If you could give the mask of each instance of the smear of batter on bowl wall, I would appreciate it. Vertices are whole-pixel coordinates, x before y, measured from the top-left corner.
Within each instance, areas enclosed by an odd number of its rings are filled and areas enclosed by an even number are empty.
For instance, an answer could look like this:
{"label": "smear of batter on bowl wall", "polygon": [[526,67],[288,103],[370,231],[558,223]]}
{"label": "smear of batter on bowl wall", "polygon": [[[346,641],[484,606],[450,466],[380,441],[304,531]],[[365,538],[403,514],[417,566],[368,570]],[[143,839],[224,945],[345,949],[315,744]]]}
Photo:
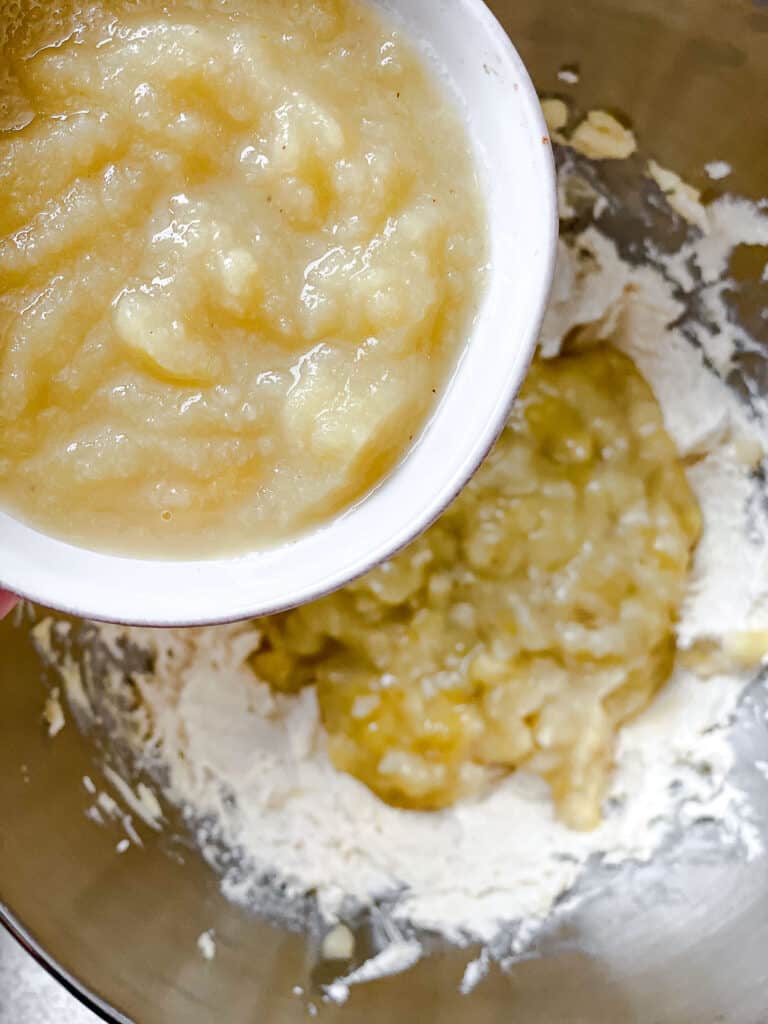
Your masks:
{"label": "smear of batter on bowl wall", "polygon": [[[67,652],[67,626],[36,626],[40,649],[60,664],[63,689],[81,725],[107,707],[116,733],[172,804],[178,805],[229,898],[255,909],[274,902],[274,879],[279,880],[287,914],[313,893],[329,934],[367,906],[387,921],[381,951],[367,964],[354,963],[325,995],[343,1002],[351,985],[410,966],[420,956],[420,929],[437,932],[453,943],[485,942],[489,952],[469,966],[464,991],[480,980],[492,956],[520,952],[595,854],[610,863],[650,859],[679,825],[713,817],[725,838],[749,855],[758,842],[746,797],[732,784],[729,724],[740,697],[768,650],[768,529],[758,470],[768,446],[768,408],[753,394],[750,407],[724,383],[738,352],[756,344],[730,314],[726,301],[730,257],[739,244],[768,245],[768,218],[758,206],[727,197],[708,205],[676,175],[651,162],[638,187],[650,189],[657,217],[684,235],[667,253],[647,239],[644,263],[631,259],[601,227],[603,212],[621,213],[620,199],[603,185],[594,168],[633,153],[637,140],[611,116],[592,111],[560,154],[561,241],[555,286],[537,360],[501,443],[465,493],[434,528],[407,551],[338,595],[274,620],[188,631],[89,627],[102,655],[77,664]],[[550,107],[558,131],[566,130],[569,111]]]}

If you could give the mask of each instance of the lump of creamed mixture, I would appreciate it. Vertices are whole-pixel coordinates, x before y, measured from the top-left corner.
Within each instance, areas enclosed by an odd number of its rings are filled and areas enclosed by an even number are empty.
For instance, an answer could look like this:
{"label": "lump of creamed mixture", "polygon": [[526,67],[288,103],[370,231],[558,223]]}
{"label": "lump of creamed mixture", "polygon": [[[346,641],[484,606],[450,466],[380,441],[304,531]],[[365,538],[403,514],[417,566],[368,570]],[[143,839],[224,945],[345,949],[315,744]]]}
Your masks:
{"label": "lump of creamed mixture", "polygon": [[611,768],[614,738],[621,725],[642,711],[670,674],[675,654],[674,627],[701,527],[699,509],[652,392],[628,358],[608,346],[535,362],[503,437],[470,486],[436,525],[406,551],[340,592],[305,608],[258,623],[264,640],[252,663],[256,675],[283,690],[315,684],[333,763],[362,780],[386,801],[405,808],[437,809],[478,792],[503,774],[521,766],[548,779],[562,819],[579,829],[597,826]]}

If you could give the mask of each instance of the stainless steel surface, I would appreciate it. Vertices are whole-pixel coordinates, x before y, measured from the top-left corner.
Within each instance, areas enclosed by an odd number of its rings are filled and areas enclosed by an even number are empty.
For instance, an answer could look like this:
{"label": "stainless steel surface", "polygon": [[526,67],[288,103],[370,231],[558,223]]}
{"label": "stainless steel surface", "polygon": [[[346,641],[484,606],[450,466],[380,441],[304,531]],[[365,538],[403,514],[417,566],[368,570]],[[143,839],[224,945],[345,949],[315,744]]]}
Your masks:
{"label": "stainless steel surface", "polygon": [[43,969],[8,932],[0,929],[0,1024],[97,1024],[98,1018]]}
{"label": "stainless steel surface", "polygon": [[[16,916],[17,926],[56,962],[58,971],[85,986],[96,1005],[116,1007],[137,1024],[295,1022],[305,1020],[317,979],[314,941],[247,916],[222,899],[212,874],[184,844],[142,830],[144,847],[116,856],[119,829],[96,827],[83,816],[89,799],[80,782],[84,774],[98,774],[95,744],[70,725],[52,742],[46,737],[40,720],[42,669],[23,631],[0,625],[0,898]],[[326,1021],[395,1021],[562,1024],[765,1024],[768,1017],[768,856],[749,852],[703,821],[647,867],[596,868],[581,885],[582,904],[564,904],[529,956],[505,972],[496,967],[470,998],[457,997],[457,986],[471,952],[438,948],[404,978],[384,980],[354,992],[347,1007],[320,1007]],[[748,0],[585,0],[501,0],[493,5],[510,31],[543,94],[570,97],[579,110],[605,105],[631,120],[645,152],[711,193],[724,189],[705,178],[703,165],[719,158],[735,165],[728,189],[756,198],[768,192],[768,6]],[[768,837],[768,785],[753,763],[768,758],[765,687],[758,682],[739,714],[740,781],[752,794],[764,836]],[[743,360],[733,383],[743,389],[766,386],[766,361]],[[631,200],[625,223],[615,227],[629,247],[639,228],[654,230]],[[203,962],[195,941],[208,927],[216,930],[218,952],[212,963]],[[556,77],[563,65],[578,65],[581,83],[571,88]],[[766,300],[753,293],[743,312]],[[297,984],[309,995],[292,994]]]}

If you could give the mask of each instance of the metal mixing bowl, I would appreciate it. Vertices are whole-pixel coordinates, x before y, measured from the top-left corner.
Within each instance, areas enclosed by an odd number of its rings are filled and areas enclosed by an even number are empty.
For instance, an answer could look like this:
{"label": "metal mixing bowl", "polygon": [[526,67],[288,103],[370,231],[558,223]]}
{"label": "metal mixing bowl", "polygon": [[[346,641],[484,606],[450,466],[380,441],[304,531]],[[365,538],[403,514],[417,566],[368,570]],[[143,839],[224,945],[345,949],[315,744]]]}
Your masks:
{"label": "metal mixing bowl", "polygon": [[[307,1019],[307,1003],[291,993],[297,984],[311,994],[319,982],[315,940],[255,919],[224,900],[211,870],[184,843],[143,831],[144,847],[115,856],[116,833],[86,820],[82,777],[95,771],[95,743],[70,726],[52,742],[41,724],[43,669],[24,628],[0,625],[0,917],[56,975],[108,1020],[146,1024],[278,1021],[284,1024]],[[496,967],[471,996],[460,997],[456,990],[471,952],[439,948],[408,974],[358,988],[345,1007],[320,1006],[325,1020],[477,1022],[636,1022],[644,1024],[764,1024],[768,1019],[768,856],[725,843],[717,829],[702,823],[645,866],[595,867],[580,883],[581,900],[562,905],[528,954],[504,970]],[[704,163],[716,158],[734,165],[727,189],[757,199],[768,190],[768,9],[765,0],[605,0],[499,0],[492,5],[507,27],[543,94],[567,96],[578,110],[605,106],[630,120],[646,153],[710,194],[723,190],[705,178]],[[758,680],[741,706],[738,723],[738,783],[748,791],[768,833],[766,784],[753,762],[768,758],[765,688]],[[757,265],[742,280],[743,314],[768,341],[757,284],[763,265]],[[768,384],[768,362],[752,355],[742,360],[730,383],[745,393]],[[640,228],[629,198],[626,222],[614,226],[616,235],[630,250]],[[206,964],[196,949],[197,936],[210,927],[217,932],[217,956]],[[563,66],[579,66],[580,84],[567,87],[556,75]]]}

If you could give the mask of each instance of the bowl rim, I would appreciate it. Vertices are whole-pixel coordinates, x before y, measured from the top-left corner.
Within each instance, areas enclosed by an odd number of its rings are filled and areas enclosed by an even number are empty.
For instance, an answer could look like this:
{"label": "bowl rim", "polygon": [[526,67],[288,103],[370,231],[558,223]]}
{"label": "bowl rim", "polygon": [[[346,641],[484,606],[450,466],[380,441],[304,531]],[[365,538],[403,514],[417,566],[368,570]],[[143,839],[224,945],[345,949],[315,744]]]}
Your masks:
{"label": "bowl rim", "polygon": [[[400,551],[443,513],[476,471],[500,435],[534,353],[554,274],[558,220],[555,172],[550,137],[532,81],[509,36],[483,0],[455,0],[444,8],[453,17],[435,18],[434,0],[375,0],[385,11],[406,12],[411,36],[429,55],[437,55],[450,80],[460,64],[465,90],[454,88],[467,109],[471,92],[480,99],[468,124],[485,183],[491,246],[491,266],[481,307],[453,376],[419,439],[399,464],[366,498],[332,521],[277,547],[236,556],[195,561],[140,559],[97,552],[53,538],[0,511],[0,586],[32,601],[79,617],[131,625],[171,627],[220,624],[284,611],[334,591]],[[475,130],[482,120],[484,136],[507,161],[489,175],[489,162]],[[519,172],[513,186],[501,174],[509,169]],[[442,32],[443,50],[434,40]]]}
{"label": "bowl rim", "polygon": [[0,898],[0,924],[31,958],[82,1005],[108,1024],[135,1024],[128,1017],[97,995],[82,982],[68,971],[37,942],[16,916]]}

